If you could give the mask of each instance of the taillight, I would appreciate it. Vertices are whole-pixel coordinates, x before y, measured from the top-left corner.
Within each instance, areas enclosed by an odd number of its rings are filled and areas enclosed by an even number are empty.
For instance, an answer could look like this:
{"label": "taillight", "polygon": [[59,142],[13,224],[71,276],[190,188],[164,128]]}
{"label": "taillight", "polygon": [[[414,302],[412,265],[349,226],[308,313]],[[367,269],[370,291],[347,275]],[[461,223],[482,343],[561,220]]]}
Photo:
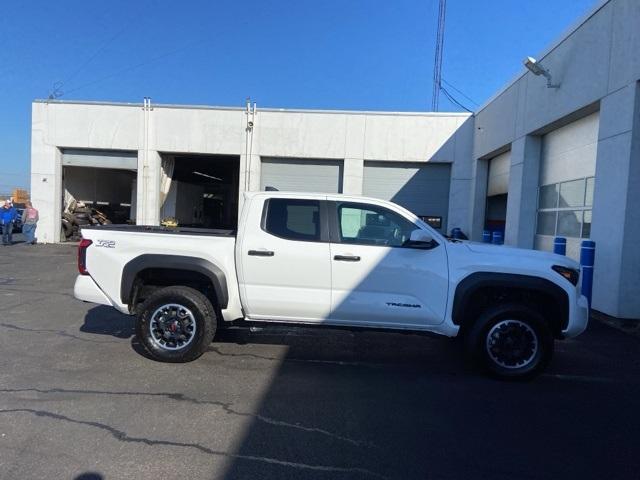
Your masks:
{"label": "taillight", "polygon": [[92,240],[86,239],[81,239],[78,249],[78,270],[81,275],[89,275],[86,264],[86,252],[88,247],[92,244]]}

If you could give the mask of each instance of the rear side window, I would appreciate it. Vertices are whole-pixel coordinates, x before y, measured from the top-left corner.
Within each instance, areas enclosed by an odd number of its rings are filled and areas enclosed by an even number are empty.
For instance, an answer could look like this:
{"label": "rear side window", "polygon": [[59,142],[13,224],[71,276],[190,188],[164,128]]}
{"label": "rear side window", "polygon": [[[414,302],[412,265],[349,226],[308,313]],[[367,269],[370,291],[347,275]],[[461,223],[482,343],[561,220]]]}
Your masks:
{"label": "rear side window", "polygon": [[264,223],[264,230],[271,234],[285,239],[305,241],[320,241],[320,202],[313,200],[287,199],[278,199],[272,198],[267,201],[266,207],[266,217]]}

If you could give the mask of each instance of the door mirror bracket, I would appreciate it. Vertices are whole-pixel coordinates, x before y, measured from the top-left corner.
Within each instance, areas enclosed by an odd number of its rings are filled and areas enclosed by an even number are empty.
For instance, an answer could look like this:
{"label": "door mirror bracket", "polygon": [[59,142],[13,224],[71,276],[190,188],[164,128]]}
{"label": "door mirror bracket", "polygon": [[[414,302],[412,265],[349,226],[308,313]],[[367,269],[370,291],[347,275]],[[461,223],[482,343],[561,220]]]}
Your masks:
{"label": "door mirror bracket", "polygon": [[431,249],[438,245],[431,234],[425,230],[420,229],[416,229],[411,232],[410,239],[405,245],[410,248],[427,249]]}

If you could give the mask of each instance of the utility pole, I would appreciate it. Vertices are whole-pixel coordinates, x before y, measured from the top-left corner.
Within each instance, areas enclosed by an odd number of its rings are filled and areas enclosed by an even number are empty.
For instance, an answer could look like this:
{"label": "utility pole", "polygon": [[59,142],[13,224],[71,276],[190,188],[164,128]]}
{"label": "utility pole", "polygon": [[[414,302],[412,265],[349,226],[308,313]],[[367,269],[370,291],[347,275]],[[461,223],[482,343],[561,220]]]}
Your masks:
{"label": "utility pole", "polygon": [[442,65],[442,61],[444,41],[445,20],[446,8],[446,0],[439,0],[438,22],[437,31],[433,77],[432,107],[432,111],[438,111],[439,94],[441,87]]}
{"label": "utility pole", "polygon": [[251,98],[246,98],[246,108],[245,113],[246,117],[245,138],[245,166],[244,189],[246,191],[250,191],[251,185],[251,162],[252,156],[253,136],[257,105],[255,102],[251,105]]}

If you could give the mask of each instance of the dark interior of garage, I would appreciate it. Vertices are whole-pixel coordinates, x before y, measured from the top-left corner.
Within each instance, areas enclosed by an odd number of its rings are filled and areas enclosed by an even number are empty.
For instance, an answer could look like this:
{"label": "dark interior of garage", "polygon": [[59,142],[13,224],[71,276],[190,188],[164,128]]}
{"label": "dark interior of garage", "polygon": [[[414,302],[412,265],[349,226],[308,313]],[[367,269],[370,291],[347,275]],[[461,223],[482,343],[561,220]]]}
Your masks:
{"label": "dark interior of garage", "polygon": [[491,231],[505,231],[507,203],[508,194],[500,194],[496,195],[488,196],[487,199],[485,221],[484,229]]}
{"label": "dark interior of garage", "polygon": [[167,159],[172,159],[173,166],[170,184],[162,205],[160,217],[162,223],[173,218],[178,225],[193,227],[235,229],[237,225],[238,195],[239,187],[239,156],[211,155],[177,155],[169,157],[162,156],[165,164]]}
{"label": "dark interior of garage", "polygon": [[61,240],[77,240],[80,235],[80,228],[86,225],[92,225],[110,223],[118,224],[135,223],[135,198],[134,185],[136,180],[137,172],[132,170],[121,169],[98,168],[82,166],[64,166],[63,171],[63,186]]}

